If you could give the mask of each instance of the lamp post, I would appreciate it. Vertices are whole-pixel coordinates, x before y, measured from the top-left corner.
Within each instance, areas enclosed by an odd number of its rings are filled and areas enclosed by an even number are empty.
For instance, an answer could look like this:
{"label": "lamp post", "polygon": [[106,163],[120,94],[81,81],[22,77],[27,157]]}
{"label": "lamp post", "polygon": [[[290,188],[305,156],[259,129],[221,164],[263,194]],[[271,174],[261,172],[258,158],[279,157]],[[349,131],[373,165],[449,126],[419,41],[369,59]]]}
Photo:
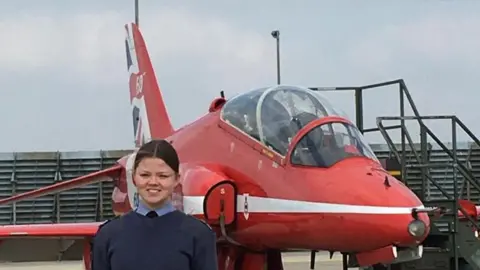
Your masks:
{"label": "lamp post", "polygon": [[277,64],[277,83],[279,86],[281,82],[280,67],[280,34],[279,30],[275,30],[271,32],[272,37],[275,39],[276,39],[276,58]]}
{"label": "lamp post", "polygon": [[137,26],[138,28],[139,26],[139,0],[135,0],[135,23]]}

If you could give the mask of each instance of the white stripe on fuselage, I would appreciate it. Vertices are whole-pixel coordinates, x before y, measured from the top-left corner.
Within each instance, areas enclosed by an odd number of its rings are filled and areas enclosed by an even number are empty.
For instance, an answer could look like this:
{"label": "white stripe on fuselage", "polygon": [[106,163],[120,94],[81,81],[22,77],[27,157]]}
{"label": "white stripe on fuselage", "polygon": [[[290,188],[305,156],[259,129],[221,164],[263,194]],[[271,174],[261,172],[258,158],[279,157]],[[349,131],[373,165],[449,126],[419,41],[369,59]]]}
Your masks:
{"label": "white stripe on fuselage", "polygon": [[[399,207],[377,206],[353,205],[313,202],[271,198],[248,196],[247,199],[248,209],[248,213],[288,213],[292,214],[299,213],[316,213],[361,214],[411,214],[412,208],[423,209],[423,204],[415,207]],[[204,196],[183,196],[183,202],[184,212],[188,214],[199,215],[203,214],[203,208]],[[245,197],[240,195],[237,198],[237,213],[244,213]]]}

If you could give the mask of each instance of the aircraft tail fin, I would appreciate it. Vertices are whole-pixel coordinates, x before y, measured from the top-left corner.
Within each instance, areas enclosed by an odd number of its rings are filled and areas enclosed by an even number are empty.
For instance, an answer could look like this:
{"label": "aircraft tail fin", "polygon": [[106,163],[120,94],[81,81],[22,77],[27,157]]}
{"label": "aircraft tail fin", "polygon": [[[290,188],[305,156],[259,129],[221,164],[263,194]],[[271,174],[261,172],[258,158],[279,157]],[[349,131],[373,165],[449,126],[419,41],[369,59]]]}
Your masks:
{"label": "aircraft tail fin", "polygon": [[135,141],[136,148],[153,139],[159,139],[167,137],[173,134],[174,130],[167,111],[147,49],[146,45],[138,26],[134,23],[125,24],[126,34],[125,42],[126,50],[127,67],[129,74],[129,83]]}

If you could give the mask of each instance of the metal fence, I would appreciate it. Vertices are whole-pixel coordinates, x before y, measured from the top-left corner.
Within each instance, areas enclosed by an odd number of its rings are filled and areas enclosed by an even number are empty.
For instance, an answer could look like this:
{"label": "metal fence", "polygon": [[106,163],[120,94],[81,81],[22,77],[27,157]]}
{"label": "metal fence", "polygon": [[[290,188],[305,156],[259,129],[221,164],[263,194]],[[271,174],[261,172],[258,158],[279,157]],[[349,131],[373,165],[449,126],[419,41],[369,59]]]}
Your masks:
{"label": "metal fence", "polygon": [[[74,178],[106,168],[112,165],[121,157],[131,152],[131,150],[111,150],[107,151],[71,152],[35,152],[13,153],[0,153],[0,197],[4,198],[19,193],[47,186],[62,181]],[[113,216],[111,204],[111,195],[113,187],[111,183],[98,183],[53,195],[49,195],[33,200],[26,200],[10,205],[0,207],[0,224],[20,224],[70,222],[84,222],[104,220]],[[480,148],[472,147],[472,143],[458,143],[457,152],[458,158],[467,165],[475,176],[480,178]],[[436,180],[448,191],[452,191],[453,181],[452,168],[436,168],[431,171],[432,177]],[[420,169],[409,169],[406,174],[410,185],[414,191],[419,191],[421,187],[421,175]],[[429,145],[429,159],[436,162],[449,160],[447,154],[434,145]],[[384,158],[391,154],[386,144],[371,144],[373,149],[379,158]],[[474,189],[470,190],[467,184],[463,189],[463,197],[479,202],[480,194]],[[435,199],[443,197],[434,186],[427,185],[427,199]],[[407,163],[413,163],[413,157],[409,152]]]}
{"label": "metal fence", "polygon": [[[476,179],[480,179],[480,149],[475,143],[469,142],[457,142],[457,155],[459,162],[463,163],[472,173]],[[429,169],[430,176],[450,195],[453,196],[453,167],[449,166],[439,167],[437,166]],[[447,163],[452,161],[449,155],[436,144],[430,143],[428,146],[428,163]],[[459,183],[461,198],[468,199],[476,202],[480,201],[480,195],[477,189],[471,188],[469,182],[457,173],[457,183]],[[406,179],[408,179],[408,185],[414,192],[421,193],[422,189],[422,171],[419,167],[406,169]],[[425,183],[425,199],[429,200],[446,199],[439,190],[429,181]],[[386,144],[372,144],[371,146],[378,158],[386,158],[391,154]],[[411,150],[406,148],[406,165],[413,165],[418,163]],[[415,149],[419,154],[420,150],[420,143],[415,144]],[[451,143],[444,143],[449,149],[453,148]],[[400,148],[399,144],[396,148]]]}
{"label": "metal fence", "polygon": [[[70,152],[35,152],[13,153],[0,153],[0,197],[4,198],[19,193],[47,186],[62,181],[74,178],[112,166],[118,159],[132,150],[116,150],[114,151]],[[33,200],[26,200],[10,205],[0,207],[0,224],[19,224],[65,222],[83,222],[99,220],[103,220],[112,216],[111,201],[111,193],[113,188],[111,183],[98,183],[68,191],[55,195],[49,195]]]}

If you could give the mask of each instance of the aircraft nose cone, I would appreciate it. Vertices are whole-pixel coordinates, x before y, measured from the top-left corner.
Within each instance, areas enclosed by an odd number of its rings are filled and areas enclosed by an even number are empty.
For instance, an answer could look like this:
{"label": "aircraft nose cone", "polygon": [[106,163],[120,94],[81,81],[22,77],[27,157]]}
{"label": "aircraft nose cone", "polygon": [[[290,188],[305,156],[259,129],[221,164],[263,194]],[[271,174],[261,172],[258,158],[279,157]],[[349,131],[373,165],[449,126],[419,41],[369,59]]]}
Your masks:
{"label": "aircraft nose cone", "polygon": [[371,194],[369,198],[371,204],[390,208],[392,214],[387,215],[379,222],[383,224],[382,236],[399,246],[404,246],[417,245],[425,239],[429,232],[430,228],[430,221],[428,215],[424,213],[413,214],[414,209],[419,208],[423,208],[423,204],[414,192],[397,179],[381,170],[372,169],[367,171],[364,179],[366,189]]}
{"label": "aircraft nose cone", "polygon": [[399,246],[408,246],[417,245],[424,241],[428,235],[430,228],[430,221],[427,214],[423,213],[418,215],[418,219],[414,219],[411,215],[404,215],[401,222],[398,222],[394,229],[395,233],[392,234],[393,238],[395,244]]}
{"label": "aircraft nose cone", "polygon": [[403,215],[400,222],[399,221],[396,225],[397,244],[400,246],[408,246],[414,244],[418,244],[426,238],[430,229],[430,219],[426,213],[414,213],[417,208],[423,208],[423,204],[415,194],[411,190],[395,179],[397,182],[391,199],[396,202],[399,206],[406,207],[410,207],[408,214]]}

